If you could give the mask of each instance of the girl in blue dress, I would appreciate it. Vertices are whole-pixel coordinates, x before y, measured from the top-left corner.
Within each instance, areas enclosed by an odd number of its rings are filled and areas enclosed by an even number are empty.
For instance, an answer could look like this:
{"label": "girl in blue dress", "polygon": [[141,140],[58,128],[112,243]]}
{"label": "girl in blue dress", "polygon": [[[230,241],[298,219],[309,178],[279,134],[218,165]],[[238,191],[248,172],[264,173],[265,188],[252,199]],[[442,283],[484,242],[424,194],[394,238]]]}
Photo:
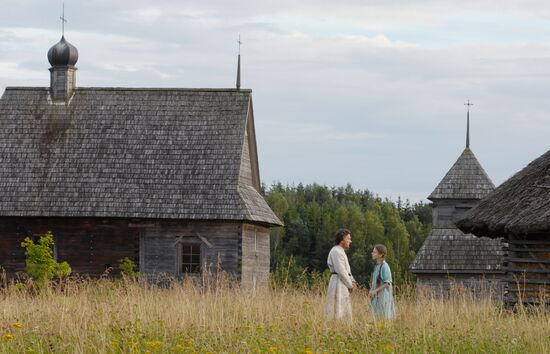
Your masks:
{"label": "girl in blue dress", "polygon": [[395,310],[392,291],[392,277],[390,268],[385,260],[387,253],[387,249],[384,245],[378,244],[374,246],[372,253],[372,258],[376,263],[373,273],[372,273],[370,290],[368,295],[371,299],[371,307],[375,317],[380,320],[391,320],[395,318]]}

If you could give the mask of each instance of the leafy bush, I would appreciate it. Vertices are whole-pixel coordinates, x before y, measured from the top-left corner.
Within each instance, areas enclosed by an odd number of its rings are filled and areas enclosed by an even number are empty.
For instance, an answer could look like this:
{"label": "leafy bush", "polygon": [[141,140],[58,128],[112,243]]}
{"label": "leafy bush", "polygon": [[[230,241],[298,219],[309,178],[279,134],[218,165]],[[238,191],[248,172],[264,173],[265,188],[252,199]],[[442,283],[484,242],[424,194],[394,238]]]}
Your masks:
{"label": "leafy bush", "polygon": [[124,257],[123,259],[119,260],[119,267],[123,276],[125,276],[133,278],[138,277],[140,273],[137,270],[136,272],[137,266],[134,261],[128,258],[129,257]]}
{"label": "leafy bush", "polygon": [[38,243],[35,243],[30,237],[25,238],[21,245],[25,249],[26,261],[26,273],[33,278],[39,283],[46,283],[54,277],[62,277],[70,275],[71,269],[67,262],[58,262],[54,259],[53,254],[54,239],[51,230],[39,237]]}

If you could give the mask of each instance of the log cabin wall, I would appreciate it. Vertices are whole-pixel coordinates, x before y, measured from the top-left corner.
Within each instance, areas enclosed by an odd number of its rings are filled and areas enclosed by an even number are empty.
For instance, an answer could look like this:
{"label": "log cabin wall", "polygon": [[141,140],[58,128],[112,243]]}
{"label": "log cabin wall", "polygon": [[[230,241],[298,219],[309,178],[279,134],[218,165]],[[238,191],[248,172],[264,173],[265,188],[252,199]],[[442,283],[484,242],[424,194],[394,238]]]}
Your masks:
{"label": "log cabin wall", "polygon": [[502,300],[503,292],[505,284],[500,273],[492,274],[458,274],[456,273],[451,275],[443,274],[428,273],[426,274],[417,274],[417,290],[438,296],[448,296],[454,292],[465,291],[471,294],[476,298],[481,298],[488,295],[495,300]]}
{"label": "log cabin wall", "polygon": [[242,249],[242,282],[243,286],[253,289],[267,286],[269,281],[270,259],[270,232],[269,228],[247,224],[243,224]]}
{"label": "log cabin wall", "polygon": [[181,257],[178,253],[182,243],[191,242],[200,244],[201,264],[201,273],[215,275],[221,270],[234,279],[240,279],[240,250],[243,224],[235,222],[212,222],[176,221],[148,222],[139,223],[131,223],[132,227],[140,230],[140,271],[150,278],[154,278],[163,274],[173,275],[180,277],[184,275],[181,268]]}
{"label": "log cabin wall", "polygon": [[182,277],[181,256],[181,244],[188,242],[200,244],[201,267],[201,275],[215,275],[221,270],[233,279],[242,281],[243,285],[254,288],[267,285],[269,277],[269,261],[270,253],[269,228],[236,222],[220,222],[145,220],[138,221],[126,219],[88,218],[23,218],[5,217],[0,219],[0,265],[11,277],[25,270],[25,255],[21,243],[26,236],[36,237],[48,231],[52,231],[56,244],[57,261],[68,261],[74,274],[86,274],[92,276],[100,276],[110,267],[110,275],[119,275],[119,260],[125,257],[132,259],[139,266],[139,270],[150,279],[163,275]]}
{"label": "log cabin wall", "polygon": [[550,242],[549,238],[550,234],[539,233],[529,235],[523,238],[509,234],[506,240],[508,247],[504,260],[504,267],[507,286],[505,292],[504,300],[509,306],[518,303],[531,304],[550,303]]}
{"label": "log cabin wall", "polygon": [[67,261],[72,269],[73,273],[86,274],[93,276],[101,276],[109,267],[114,275],[119,274],[118,261],[126,256],[138,264],[138,234],[137,230],[129,228],[127,220],[121,219],[88,218],[35,218],[3,217],[0,220],[0,267],[4,268],[11,277],[25,270],[25,255],[21,243],[25,237],[36,237],[52,230],[56,244],[57,261]]}
{"label": "log cabin wall", "polygon": [[438,200],[434,201],[434,205],[432,210],[433,228],[445,228],[450,227],[455,228],[455,221],[459,220],[463,215],[467,211],[472,208],[479,203],[479,200],[473,200],[464,199],[462,200]]}

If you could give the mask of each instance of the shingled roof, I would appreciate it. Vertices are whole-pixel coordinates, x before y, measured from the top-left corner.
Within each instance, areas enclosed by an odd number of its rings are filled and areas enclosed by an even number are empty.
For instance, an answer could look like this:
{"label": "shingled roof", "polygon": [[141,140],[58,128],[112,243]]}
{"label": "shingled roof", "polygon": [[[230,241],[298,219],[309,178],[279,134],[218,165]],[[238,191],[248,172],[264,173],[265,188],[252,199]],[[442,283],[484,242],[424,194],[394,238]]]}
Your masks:
{"label": "shingled roof", "polygon": [[492,194],[483,200],[474,208],[468,211],[463,218],[457,224],[461,229],[478,234],[483,234],[497,237],[506,233],[519,234],[517,235],[541,232],[548,232],[550,228],[550,150],[549,150],[513,176],[496,189]]}
{"label": "shingled roof", "polygon": [[437,228],[432,230],[415,257],[409,268],[414,273],[440,273],[444,274],[453,273],[481,273],[502,272],[501,264],[503,255],[501,239],[491,239],[484,237],[477,237],[471,234],[465,234],[457,228]]}
{"label": "shingled roof", "polygon": [[0,216],[110,217],[218,220],[240,220],[272,225],[282,225],[255,188],[238,183],[247,122],[251,105],[251,90],[222,89],[138,89],[116,88],[77,88],[68,105],[51,103],[47,88],[7,88],[0,102]]}
{"label": "shingled roof", "polygon": [[427,198],[431,200],[440,199],[481,199],[490,193],[495,187],[491,180],[476,158],[472,151],[467,146],[463,152],[435,189]]}
{"label": "shingled roof", "polygon": [[[458,273],[481,274],[502,272],[502,261],[503,255],[501,239],[492,239],[485,237],[477,237],[471,234],[466,234],[457,228],[451,223],[445,223],[444,226],[435,226],[424,242],[409,268],[412,273],[420,273],[449,274]],[[494,189],[494,185],[470,149],[467,146],[458,159],[428,198],[434,201],[434,208],[444,208],[438,203],[443,200],[459,206],[462,200],[476,201],[491,193]]]}

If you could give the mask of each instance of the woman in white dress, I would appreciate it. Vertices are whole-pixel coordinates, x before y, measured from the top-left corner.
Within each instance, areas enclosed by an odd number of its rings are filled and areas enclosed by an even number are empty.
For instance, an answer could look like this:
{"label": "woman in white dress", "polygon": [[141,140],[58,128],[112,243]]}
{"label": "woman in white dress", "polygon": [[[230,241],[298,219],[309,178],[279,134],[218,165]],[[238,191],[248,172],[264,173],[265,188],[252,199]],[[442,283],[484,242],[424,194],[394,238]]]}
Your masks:
{"label": "woman in white dress", "polygon": [[328,285],[327,298],[325,309],[326,316],[330,319],[347,319],[351,321],[352,315],[350,292],[358,286],[351,274],[351,270],[345,250],[349,249],[352,242],[350,230],[344,229],[339,229],[335,235],[335,245],[328,254],[327,264],[332,274]]}

